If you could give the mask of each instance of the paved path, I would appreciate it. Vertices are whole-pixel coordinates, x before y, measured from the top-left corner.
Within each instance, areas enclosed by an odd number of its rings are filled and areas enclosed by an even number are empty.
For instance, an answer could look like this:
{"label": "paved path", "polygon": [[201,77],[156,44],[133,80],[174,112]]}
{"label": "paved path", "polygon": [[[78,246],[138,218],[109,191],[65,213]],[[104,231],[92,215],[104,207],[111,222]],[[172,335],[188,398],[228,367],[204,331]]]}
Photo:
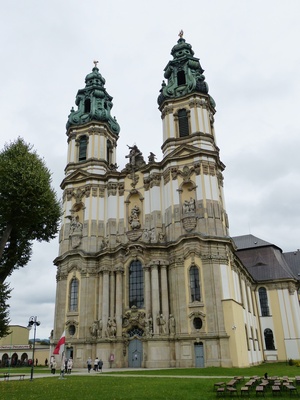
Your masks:
{"label": "paved path", "polygon": [[[102,373],[91,370],[90,374],[86,369],[74,369],[72,372],[72,376],[98,376],[107,377],[114,376],[122,378],[123,377],[127,378],[133,376],[132,374],[127,374],[124,372],[131,371],[136,371],[134,372],[143,371],[154,371],[159,369],[129,368],[115,368],[104,370]],[[164,375],[155,375],[135,374],[134,373],[134,377],[153,378],[170,378],[185,379],[183,378],[198,379],[214,378],[219,379],[229,379],[233,376],[192,376]],[[57,370],[56,374],[51,374],[50,370],[44,370],[49,372],[44,373],[38,372],[33,374],[33,380],[40,378],[46,378],[67,379],[70,375],[66,374],[62,377]],[[16,370],[10,371],[9,381],[14,380],[20,380],[20,373],[18,374]],[[3,374],[8,371],[0,371],[0,381],[4,381]],[[31,377],[30,371],[27,373],[25,373],[25,378],[23,378],[27,380]],[[118,372],[122,372],[122,374],[118,374]]]}

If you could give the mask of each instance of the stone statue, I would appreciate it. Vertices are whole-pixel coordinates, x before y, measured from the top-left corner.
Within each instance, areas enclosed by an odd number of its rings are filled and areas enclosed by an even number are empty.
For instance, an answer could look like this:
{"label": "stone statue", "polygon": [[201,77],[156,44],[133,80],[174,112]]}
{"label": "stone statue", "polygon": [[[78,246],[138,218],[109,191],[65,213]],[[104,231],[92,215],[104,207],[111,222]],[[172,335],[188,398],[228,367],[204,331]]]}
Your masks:
{"label": "stone statue", "polygon": [[155,162],[155,159],[156,157],[154,153],[150,152],[149,156],[148,157],[148,161],[149,163],[154,162]]}
{"label": "stone statue", "polygon": [[192,198],[189,199],[191,200],[185,200],[183,204],[183,213],[194,213],[195,211],[195,200]]}
{"label": "stone statue", "polygon": [[159,327],[159,334],[166,334],[166,322],[163,314],[158,314],[157,317],[157,324]]}
{"label": "stone statue", "polygon": [[170,314],[168,323],[169,329],[169,331],[170,335],[174,335],[176,332],[176,324],[174,316],[171,314]]}
{"label": "stone statue", "polygon": [[141,225],[139,219],[140,210],[138,206],[136,205],[132,208],[131,213],[131,214],[129,218],[129,222],[133,230],[138,229],[139,229]]}
{"label": "stone statue", "polygon": [[135,166],[136,164],[136,158],[142,154],[136,145],[132,146],[132,147],[127,145],[127,146],[130,150],[129,155],[128,155],[124,157],[129,158],[129,161],[132,166]]}
{"label": "stone statue", "polygon": [[70,235],[74,234],[75,233],[81,233],[82,231],[83,226],[81,222],[79,220],[79,216],[71,216],[73,217],[68,217],[70,220],[71,221],[70,226]]}
{"label": "stone statue", "polygon": [[99,323],[96,319],[91,326],[90,328],[90,332],[93,337],[97,338],[98,334],[99,327]]}

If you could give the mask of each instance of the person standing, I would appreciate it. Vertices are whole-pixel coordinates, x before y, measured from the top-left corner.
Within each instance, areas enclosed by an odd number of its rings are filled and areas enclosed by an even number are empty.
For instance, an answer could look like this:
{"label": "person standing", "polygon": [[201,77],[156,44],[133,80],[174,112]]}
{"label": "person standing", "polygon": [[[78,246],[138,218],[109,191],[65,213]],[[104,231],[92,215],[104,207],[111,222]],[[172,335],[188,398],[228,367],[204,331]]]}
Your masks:
{"label": "person standing", "polygon": [[56,363],[55,359],[53,359],[50,364],[51,372],[53,374],[55,374],[56,370]]}
{"label": "person standing", "polygon": [[72,369],[73,365],[73,361],[72,358],[69,358],[67,366],[67,373],[70,374],[71,374]]}
{"label": "person standing", "polygon": [[103,362],[101,358],[98,363],[98,370],[102,372],[100,373],[102,373]]}
{"label": "person standing", "polygon": [[89,374],[90,373],[92,366],[92,361],[90,357],[89,357],[87,361],[87,366]]}
{"label": "person standing", "polygon": [[99,360],[97,356],[94,362],[94,369],[93,367],[94,371],[96,371],[97,373],[98,369],[98,364]]}

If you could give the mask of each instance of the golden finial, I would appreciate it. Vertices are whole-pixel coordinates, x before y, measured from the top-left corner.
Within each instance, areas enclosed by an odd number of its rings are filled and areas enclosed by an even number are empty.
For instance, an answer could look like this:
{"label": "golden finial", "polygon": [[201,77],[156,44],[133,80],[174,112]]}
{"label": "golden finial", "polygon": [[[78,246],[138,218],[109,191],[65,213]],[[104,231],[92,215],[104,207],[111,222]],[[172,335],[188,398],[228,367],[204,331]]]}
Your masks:
{"label": "golden finial", "polygon": [[97,68],[97,64],[100,62],[95,60],[93,62],[96,68]]}
{"label": "golden finial", "polygon": [[183,30],[180,30],[179,35],[177,35],[181,38],[182,38],[184,33]]}

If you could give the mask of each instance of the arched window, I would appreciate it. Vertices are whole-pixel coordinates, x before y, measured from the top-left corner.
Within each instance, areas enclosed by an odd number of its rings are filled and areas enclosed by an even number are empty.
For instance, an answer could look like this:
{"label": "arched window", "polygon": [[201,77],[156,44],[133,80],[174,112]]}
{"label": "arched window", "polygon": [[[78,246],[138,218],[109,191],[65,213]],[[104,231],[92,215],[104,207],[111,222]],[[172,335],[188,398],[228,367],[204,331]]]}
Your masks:
{"label": "arched window", "polygon": [[140,261],[136,260],[130,264],[129,271],[129,307],[135,306],[138,308],[142,308],[144,305],[144,281],[142,265]]}
{"label": "arched window", "polygon": [[78,311],[78,295],[79,281],[75,278],[73,278],[70,284],[69,297],[69,311],[74,311],[72,312]]}
{"label": "arched window", "polygon": [[266,350],[275,350],[274,338],[273,333],[271,329],[268,328],[264,330],[265,346]]}
{"label": "arched window", "polygon": [[265,288],[264,287],[260,287],[258,291],[259,295],[260,305],[261,311],[261,315],[264,316],[269,316],[270,314],[269,309],[267,292]]}
{"label": "arched window", "polygon": [[178,117],[179,131],[179,135],[180,137],[184,137],[189,135],[189,125],[187,111],[184,109],[180,109],[178,112]]}
{"label": "arched window", "polygon": [[201,299],[200,287],[199,270],[196,266],[192,266],[190,269],[189,273],[190,277],[190,288],[191,298],[191,302],[200,301]]}
{"label": "arched window", "polygon": [[85,136],[81,136],[79,140],[79,161],[83,161],[86,160],[87,156],[87,136],[83,135]]}

